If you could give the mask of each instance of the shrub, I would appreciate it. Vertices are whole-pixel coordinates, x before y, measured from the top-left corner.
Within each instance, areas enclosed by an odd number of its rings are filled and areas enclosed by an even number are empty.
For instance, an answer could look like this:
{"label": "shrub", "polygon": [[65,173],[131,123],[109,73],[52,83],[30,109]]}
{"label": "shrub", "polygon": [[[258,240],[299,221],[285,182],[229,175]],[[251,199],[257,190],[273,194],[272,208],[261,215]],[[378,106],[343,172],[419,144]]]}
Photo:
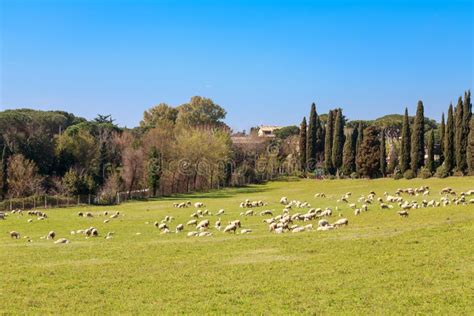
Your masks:
{"label": "shrub", "polygon": [[408,171],[407,169],[403,175],[404,178],[408,180],[415,178],[415,176],[414,172],[410,169]]}
{"label": "shrub", "polygon": [[427,179],[431,177],[432,177],[432,173],[431,172],[428,168],[424,167],[419,170],[418,177],[423,179]]}
{"label": "shrub", "polygon": [[350,174],[350,178],[353,179],[359,179],[360,177],[358,173],[356,172],[354,172]]}
{"label": "shrub", "polygon": [[443,163],[443,165],[439,166],[436,171],[436,176],[439,178],[445,178],[449,176],[449,172],[446,169],[444,165]]}

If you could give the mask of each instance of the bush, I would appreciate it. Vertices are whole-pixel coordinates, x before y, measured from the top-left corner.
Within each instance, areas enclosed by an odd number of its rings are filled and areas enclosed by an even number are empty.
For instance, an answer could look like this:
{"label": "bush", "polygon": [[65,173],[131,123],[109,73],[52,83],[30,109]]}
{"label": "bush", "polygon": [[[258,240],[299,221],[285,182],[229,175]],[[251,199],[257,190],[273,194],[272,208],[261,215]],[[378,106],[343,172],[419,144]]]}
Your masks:
{"label": "bush", "polygon": [[455,171],[453,174],[453,176],[460,177],[464,176],[464,173],[461,171]]}
{"label": "bush", "polygon": [[445,178],[449,176],[449,172],[447,172],[444,166],[445,165],[441,165],[441,166],[437,168],[436,175],[439,178]]}
{"label": "bush", "polygon": [[399,180],[403,178],[403,174],[402,174],[400,169],[397,165],[397,168],[396,166],[393,172],[393,177],[395,180]]}
{"label": "bush", "polygon": [[353,172],[352,174],[351,172],[350,178],[353,179],[359,179],[360,177],[358,173],[357,172]]}
{"label": "bush", "polygon": [[424,167],[422,168],[421,168],[419,172],[418,177],[423,179],[427,179],[433,176],[432,175],[432,174],[430,170],[425,167]]}
{"label": "bush", "polygon": [[407,169],[403,175],[404,178],[408,180],[415,178],[415,176],[414,172],[410,169],[408,171]]}

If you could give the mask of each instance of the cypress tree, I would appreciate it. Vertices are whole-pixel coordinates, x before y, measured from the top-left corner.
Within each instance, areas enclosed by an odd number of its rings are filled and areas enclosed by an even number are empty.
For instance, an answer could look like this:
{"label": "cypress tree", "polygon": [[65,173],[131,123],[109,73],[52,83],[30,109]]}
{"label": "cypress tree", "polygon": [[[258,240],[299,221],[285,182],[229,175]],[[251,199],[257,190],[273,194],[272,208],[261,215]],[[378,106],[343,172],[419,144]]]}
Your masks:
{"label": "cypress tree", "polygon": [[[356,140],[356,157],[358,157],[360,149],[363,139],[363,127],[362,122],[359,122],[357,131]],[[358,159],[356,159],[356,170],[359,174],[359,171],[360,167],[358,163]]]}
{"label": "cypress tree", "polygon": [[432,174],[435,170],[434,153],[434,143],[435,141],[434,136],[434,132],[432,129],[431,131],[428,138],[427,148],[427,152],[426,169],[428,169]]}
{"label": "cypress tree", "polygon": [[307,171],[306,170],[307,162],[306,152],[307,146],[307,127],[306,118],[304,117],[301,123],[300,128],[299,148],[300,154],[300,167],[303,172]]}
{"label": "cypress tree", "polygon": [[422,101],[418,101],[417,109],[413,127],[411,146],[411,168],[414,174],[416,174],[419,168],[424,165],[424,157],[425,153],[424,134],[425,134],[424,127],[424,109]]}
{"label": "cypress tree", "polygon": [[344,121],[342,111],[339,107],[336,111],[334,126],[333,146],[332,149],[332,159],[334,169],[339,169],[342,167],[343,159],[344,135]]}
{"label": "cypress tree", "polygon": [[333,172],[332,151],[333,138],[334,122],[334,113],[331,109],[328,114],[328,119],[326,124],[325,141],[325,168],[327,173],[332,174]]}
{"label": "cypress tree", "polygon": [[464,167],[469,168],[468,164],[469,154],[467,149],[469,148],[469,143],[468,145],[469,140],[470,128],[470,123],[472,116],[472,107],[471,100],[470,91],[469,89],[466,93],[465,91],[463,106],[463,131],[462,146],[464,149],[466,166]]}
{"label": "cypress tree", "polygon": [[315,103],[312,103],[310,113],[308,130],[307,135],[307,151],[306,153],[307,169],[309,172],[313,172],[315,168],[316,150],[316,136],[317,138],[316,132],[317,132],[316,128],[317,120],[318,120],[317,116]]}
{"label": "cypress tree", "polygon": [[316,112],[316,125],[315,123],[316,129],[316,161],[322,161],[324,157],[324,141],[325,135],[324,131],[319,115],[318,116]]}
{"label": "cypress tree", "polygon": [[474,176],[474,119],[471,119],[470,126],[470,131],[468,140],[467,157],[467,161],[469,168],[470,174]]}
{"label": "cypress tree", "polygon": [[386,163],[387,158],[386,155],[386,147],[385,132],[383,129],[381,132],[380,152],[380,170],[382,177],[384,177],[386,173],[387,164]]}
{"label": "cypress tree", "polygon": [[355,135],[357,132],[357,130],[352,131],[349,135],[346,135],[345,140],[343,151],[343,171],[345,175],[349,175],[355,171],[355,144],[354,146]]}
{"label": "cypress tree", "polygon": [[152,193],[155,197],[158,189],[159,189],[160,181],[162,173],[162,160],[161,155],[157,148],[153,147],[150,152],[148,161],[147,170],[147,178],[149,186],[152,188]]}
{"label": "cypress tree", "polygon": [[387,168],[388,168],[387,172],[393,174],[395,170],[398,166],[399,161],[398,160],[399,155],[397,150],[393,143],[392,143],[390,148],[389,157],[389,163]]}
{"label": "cypress tree", "polygon": [[410,168],[410,160],[411,144],[410,129],[408,111],[406,107],[405,111],[404,120],[403,118],[402,135],[400,153],[400,167],[402,174]]}
{"label": "cypress tree", "polygon": [[463,121],[464,117],[463,112],[463,105],[462,98],[459,96],[457,105],[455,111],[455,143],[454,141],[455,154],[456,170],[462,172],[466,169],[465,152],[465,147],[463,147],[463,142],[464,132]]}
{"label": "cypress tree", "polygon": [[364,130],[364,135],[363,139],[357,158],[358,163],[360,167],[360,176],[372,178],[377,177],[380,173],[380,140],[379,131],[376,126],[370,126]]}
{"label": "cypress tree", "polygon": [[455,129],[453,113],[453,107],[451,103],[448,112],[448,116],[445,134],[444,145],[445,152],[444,153],[445,159],[444,163],[446,172],[450,173],[454,167],[455,163],[454,142],[454,137]]}
{"label": "cypress tree", "polygon": [[439,160],[439,164],[442,165],[444,161],[444,148],[445,130],[445,116],[443,112],[442,115],[440,127],[440,149]]}

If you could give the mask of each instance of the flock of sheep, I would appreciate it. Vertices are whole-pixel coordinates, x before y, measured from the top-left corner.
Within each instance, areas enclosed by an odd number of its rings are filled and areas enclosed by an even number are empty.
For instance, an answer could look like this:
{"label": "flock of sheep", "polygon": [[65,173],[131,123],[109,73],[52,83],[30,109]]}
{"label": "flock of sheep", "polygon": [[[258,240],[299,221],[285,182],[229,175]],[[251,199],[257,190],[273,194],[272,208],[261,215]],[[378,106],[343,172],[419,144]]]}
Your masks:
{"label": "flock of sheep", "polygon": [[[313,208],[309,202],[305,201],[293,200],[283,197],[279,200],[282,209],[277,215],[274,209],[264,209],[256,212],[256,208],[263,208],[269,204],[261,200],[256,201],[246,200],[238,205],[245,210],[239,213],[242,219],[249,216],[257,216],[266,217],[261,221],[268,226],[268,231],[277,234],[281,234],[286,232],[297,233],[314,230],[315,225],[317,231],[327,231],[347,226],[350,221],[339,212],[344,208],[351,208],[356,216],[373,209],[389,210],[396,208],[399,216],[408,217],[411,210],[422,208],[446,206],[452,204],[459,205],[474,204],[474,190],[457,193],[451,188],[445,188],[441,190],[441,197],[437,200],[433,199],[427,200],[430,195],[429,187],[424,186],[417,188],[398,189],[393,195],[386,192],[381,196],[372,191],[357,198],[352,198],[352,192],[347,192],[336,201],[337,207]],[[250,228],[243,228],[241,219],[232,219],[223,222],[222,217],[226,216],[225,209],[220,209],[214,213],[206,209],[202,210],[206,205],[202,202],[197,202],[193,204],[189,201],[172,204],[177,208],[194,208],[187,222],[172,225],[176,218],[170,215],[165,216],[162,220],[153,222],[153,226],[163,234],[186,232],[187,237],[207,237],[217,233],[249,234],[254,231]],[[38,220],[48,220],[48,215],[44,211],[32,210],[25,212],[21,210],[13,210],[9,212],[0,212],[0,221],[14,214],[21,215],[25,213],[31,217],[26,222],[33,222],[34,217]],[[106,211],[101,213],[79,212],[77,216],[87,218],[104,217],[103,223],[106,224],[120,216],[120,212],[112,212]],[[85,229],[71,230],[70,235],[83,235],[87,238],[93,238],[101,236],[97,228],[91,226]],[[52,240],[58,244],[66,244],[70,242],[67,238],[56,239],[55,231],[50,231],[40,239]],[[21,234],[16,231],[9,231],[11,239],[21,239]],[[326,193],[318,193],[313,196],[317,199],[327,198]],[[114,232],[107,232],[103,238],[108,239],[113,238]],[[421,196],[424,199],[420,202],[412,198]],[[338,219],[332,220],[333,213],[338,213]],[[29,236],[23,236],[29,242],[33,241]],[[213,225],[210,221],[215,218]]]}

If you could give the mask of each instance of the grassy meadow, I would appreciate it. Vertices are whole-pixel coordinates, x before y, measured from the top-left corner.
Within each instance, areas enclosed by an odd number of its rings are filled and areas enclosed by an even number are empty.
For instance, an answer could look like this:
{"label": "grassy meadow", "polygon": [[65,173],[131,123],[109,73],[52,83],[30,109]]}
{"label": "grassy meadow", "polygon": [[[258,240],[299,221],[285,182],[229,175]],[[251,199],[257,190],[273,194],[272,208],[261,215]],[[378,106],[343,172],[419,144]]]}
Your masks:
{"label": "grassy meadow", "polygon": [[[431,195],[427,199],[440,199],[440,189],[450,186],[457,192],[474,189],[474,177],[414,180],[287,180],[251,186],[142,202],[133,202],[114,207],[87,207],[47,210],[48,220],[27,222],[30,216],[13,214],[0,223],[0,298],[0,314],[249,314],[457,314],[472,314],[474,310],[474,205],[413,209],[407,219],[396,214],[401,209],[381,210],[377,203],[357,217],[347,204],[335,202],[347,191],[353,192],[350,202],[359,204],[357,198],[374,190],[379,198],[385,191],[393,195],[397,188],[430,186]],[[278,234],[270,233],[263,219],[270,216],[240,216],[239,203],[246,199],[267,201],[269,206],[254,208],[257,213],[265,209],[274,210],[274,215],[281,214],[283,206],[278,203],[282,196],[311,203],[312,207],[339,207],[330,220],[337,220],[340,213],[349,220],[349,226],[336,230]],[[229,220],[240,219],[243,227],[254,231],[247,235],[222,233],[211,227],[212,237],[186,237],[189,227],[179,234],[161,234],[152,224],[170,214],[175,218],[170,227],[173,232],[177,224],[187,222],[196,208],[176,209],[171,204],[188,200],[192,202],[203,201],[209,211],[225,210],[222,220],[225,225]],[[82,235],[70,235],[71,230],[85,229],[91,226],[97,227],[101,236],[87,239]],[[41,238],[51,230],[70,240],[70,244],[56,244]],[[121,216],[106,223],[100,213],[106,210],[120,211]],[[11,239],[7,231],[15,230],[23,234],[20,240]],[[94,218],[78,218],[78,211],[94,213]],[[115,232],[110,241],[103,238],[107,232]],[[314,193],[324,192],[327,198],[315,198]],[[409,200],[422,200],[423,196],[411,197],[402,195]],[[213,227],[217,216],[208,216]],[[29,244],[23,236],[28,236],[34,241]],[[290,212],[307,212],[306,208]]]}

